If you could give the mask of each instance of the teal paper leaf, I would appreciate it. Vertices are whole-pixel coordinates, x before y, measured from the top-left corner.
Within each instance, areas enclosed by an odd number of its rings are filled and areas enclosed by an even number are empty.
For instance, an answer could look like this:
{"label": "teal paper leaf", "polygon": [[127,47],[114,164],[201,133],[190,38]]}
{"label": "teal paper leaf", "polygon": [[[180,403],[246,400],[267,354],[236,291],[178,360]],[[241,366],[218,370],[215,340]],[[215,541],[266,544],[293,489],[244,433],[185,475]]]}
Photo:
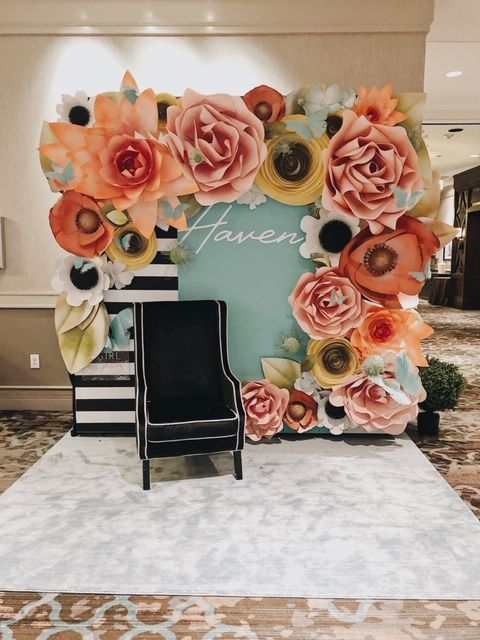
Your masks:
{"label": "teal paper leaf", "polygon": [[420,392],[422,385],[419,375],[415,374],[413,370],[413,366],[406,352],[404,350],[396,359],[396,377],[398,381],[407,394],[412,395],[416,395]]}
{"label": "teal paper leaf", "polygon": [[80,257],[76,257],[74,263],[74,265],[75,269],[80,270],[81,273],[85,273],[90,270],[96,268],[96,265],[92,262],[84,259]]}
{"label": "teal paper leaf", "polygon": [[329,111],[328,107],[326,107],[313,113],[309,118],[309,125],[315,136],[318,137],[322,136],[325,133],[327,124],[326,121]]}
{"label": "teal paper leaf", "polygon": [[424,283],[427,279],[431,278],[431,269],[430,264],[428,261],[423,272],[416,272],[414,271],[409,273],[409,275],[419,282]]}
{"label": "teal paper leaf", "polygon": [[371,376],[369,379],[377,385],[386,391],[398,404],[407,405],[411,403],[410,398],[402,391],[396,387],[393,381],[389,380],[385,380],[379,375],[375,376]]}
{"label": "teal paper leaf", "polygon": [[182,203],[175,208],[174,208],[166,201],[160,200],[159,204],[163,207],[162,217],[176,219],[180,218],[183,213],[189,208],[189,203]]}
{"label": "teal paper leaf", "polygon": [[308,141],[312,139],[314,135],[314,133],[310,127],[306,123],[299,121],[293,120],[288,122],[288,130],[298,134],[301,137]]}
{"label": "teal paper leaf", "polygon": [[335,289],[333,289],[331,293],[330,300],[330,304],[333,304],[342,305],[346,298],[346,296],[337,293]]}
{"label": "teal paper leaf", "polygon": [[424,190],[416,191],[410,194],[406,191],[399,187],[395,187],[393,191],[395,195],[396,199],[396,203],[398,207],[402,209],[406,208],[408,210],[412,209],[418,202],[424,194]]}
{"label": "teal paper leaf", "polygon": [[58,167],[58,169],[50,172],[45,172],[46,178],[56,180],[59,182],[66,185],[67,184],[74,179],[74,171],[72,162],[68,162],[62,170],[62,167]]}
{"label": "teal paper leaf", "polygon": [[138,94],[136,90],[129,88],[123,91],[124,94],[127,99],[134,105],[138,97]]}
{"label": "teal paper leaf", "polygon": [[124,348],[128,347],[130,339],[130,328],[133,327],[133,312],[131,308],[126,308],[118,313],[111,322],[109,331],[109,335],[106,348],[112,349],[119,348]]}

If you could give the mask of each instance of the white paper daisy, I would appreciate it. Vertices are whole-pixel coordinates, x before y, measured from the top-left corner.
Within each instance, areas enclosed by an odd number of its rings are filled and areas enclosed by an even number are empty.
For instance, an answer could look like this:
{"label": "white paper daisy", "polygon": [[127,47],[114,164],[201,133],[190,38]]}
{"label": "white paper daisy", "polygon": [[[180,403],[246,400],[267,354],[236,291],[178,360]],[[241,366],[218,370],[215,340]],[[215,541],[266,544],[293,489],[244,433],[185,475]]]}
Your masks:
{"label": "white paper daisy", "polygon": [[110,276],[105,272],[105,268],[107,260],[105,256],[96,257],[91,259],[82,258],[72,255],[68,255],[57,260],[57,272],[51,283],[53,289],[58,292],[65,292],[67,303],[73,306],[80,306],[85,300],[93,306],[101,302],[104,296],[104,292],[108,290],[110,286]]}
{"label": "white paper daisy", "polygon": [[127,270],[126,265],[117,258],[114,262],[108,261],[105,267],[105,272],[110,278],[110,286],[114,287],[117,289],[122,289],[127,286],[130,285],[134,277],[134,273]]}
{"label": "white paper daisy", "polygon": [[338,266],[341,253],[344,248],[359,231],[359,222],[354,216],[350,216],[339,212],[329,212],[322,208],[318,209],[319,215],[318,219],[310,215],[304,216],[301,221],[300,227],[306,234],[305,242],[299,248],[301,256],[308,259],[314,256],[328,257],[331,265]]}
{"label": "white paper daisy", "polygon": [[59,116],[58,121],[86,127],[94,125],[94,98],[89,98],[84,91],[77,91],[74,96],[67,94],[62,94],[62,102],[56,106],[56,111]]}
{"label": "white paper daisy", "polygon": [[347,415],[343,407],[337,407],[332,405],[329,401],[330,392],[322,389],[319,394],[317,417],[318,417],[319,425],[329,430],[332,435],[340,435],[354,427]]}

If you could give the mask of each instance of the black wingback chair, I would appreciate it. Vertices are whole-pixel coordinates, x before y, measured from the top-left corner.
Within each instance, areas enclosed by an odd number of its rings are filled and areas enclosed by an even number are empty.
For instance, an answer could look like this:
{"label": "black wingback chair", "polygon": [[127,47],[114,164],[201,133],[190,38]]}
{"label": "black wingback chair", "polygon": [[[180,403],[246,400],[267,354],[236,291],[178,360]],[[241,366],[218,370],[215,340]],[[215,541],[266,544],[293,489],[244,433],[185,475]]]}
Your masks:
{"label": "black wingback chair", "polygon": [[227,339],[227,307],[224,301],[207,300],[203,301],[159,302],[135,303],[134,308],[134,319],[136,366],[136,429],[138,453],[143,463],[143,489],[150,489],[150,459],[155,458],[233,451],[235,478],[242,479],[241,451],[244,446],[244,429],[245,417],[241,395],[241,385],[229,369]]}

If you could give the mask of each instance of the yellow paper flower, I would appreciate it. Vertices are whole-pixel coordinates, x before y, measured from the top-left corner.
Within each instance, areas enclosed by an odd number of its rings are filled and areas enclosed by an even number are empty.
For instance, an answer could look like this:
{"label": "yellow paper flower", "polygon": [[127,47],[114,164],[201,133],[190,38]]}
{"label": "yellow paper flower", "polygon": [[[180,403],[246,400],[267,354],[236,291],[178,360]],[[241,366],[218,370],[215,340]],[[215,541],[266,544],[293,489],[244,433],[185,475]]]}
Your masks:
{"label": "yellow paper flower", "polygon": [[163,132],[166,131],[167,115],[167,110],[169,106],[178,106],[179,101],[176,97],[169,93],[164,92],[156,94],[157,107],[158,117],[158,130]]}
{"label": "yellow paper flower", "polygon": [[109,259],[113,262],[119,260],[126,266],[127,270],[133,271],[141,269],[150,264],[155,257],[157,252],[157,240],[154,231],[148,240],[140,233],[132,222],[121,227],[116,230],[113,239],[106,252]]}
{"label": "yellow paper flower", "polygon": [[319,137],[313,137],[309,140],[288,129],[289,122],[297,121],[308,126],[308,117],[301,115],[290,115],[283,118],[280,122],[287,126],[287,130],[267,141],[267,157],[261,166],[256,178],[256,184],[265,194],[282,203],[292,205],[305,205],[321,198],[324,182],[323,150],[329,146],[329,137],[325,134]]}
{"label": "yellow paper flower", "polygon": [[343,338],[329,338],[321,340],[311,340],[307,347],[307,356],[314,356],[315,360],[311,372],[315,379],[322,388],[331,388],[342,383],[357,371],[360,365],[357,354],[347,339]]}

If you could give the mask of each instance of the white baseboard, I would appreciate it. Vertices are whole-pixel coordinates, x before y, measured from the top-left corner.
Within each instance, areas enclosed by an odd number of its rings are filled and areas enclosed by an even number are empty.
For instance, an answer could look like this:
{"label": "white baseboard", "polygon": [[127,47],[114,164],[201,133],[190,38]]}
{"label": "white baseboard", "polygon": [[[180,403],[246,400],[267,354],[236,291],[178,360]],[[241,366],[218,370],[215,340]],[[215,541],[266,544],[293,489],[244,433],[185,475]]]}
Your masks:
{"label": "white baseboard", "polygon": [[0,389],[0,410],[33,410],[44,411],[49,410],[72,411],[72,390],[68,388],[43,388],[39,387],[11,388],[4,387]]}

